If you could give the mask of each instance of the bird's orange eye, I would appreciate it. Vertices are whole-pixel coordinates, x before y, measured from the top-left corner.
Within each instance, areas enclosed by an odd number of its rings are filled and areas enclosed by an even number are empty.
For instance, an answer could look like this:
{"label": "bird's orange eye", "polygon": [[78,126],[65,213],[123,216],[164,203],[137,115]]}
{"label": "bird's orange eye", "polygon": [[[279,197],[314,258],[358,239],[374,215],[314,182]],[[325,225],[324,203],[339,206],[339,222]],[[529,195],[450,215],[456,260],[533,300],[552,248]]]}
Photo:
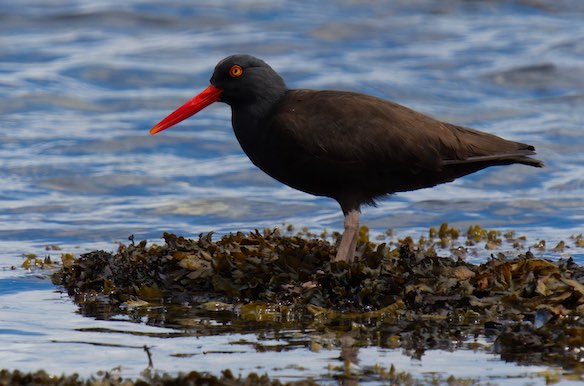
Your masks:
{"label": "bird's orange eye", "polygon": [[229,70],[229,74],[230,76],[235,78],[239,77],[243,74],[243,70],[241,66],[237,65],[233,65]]}

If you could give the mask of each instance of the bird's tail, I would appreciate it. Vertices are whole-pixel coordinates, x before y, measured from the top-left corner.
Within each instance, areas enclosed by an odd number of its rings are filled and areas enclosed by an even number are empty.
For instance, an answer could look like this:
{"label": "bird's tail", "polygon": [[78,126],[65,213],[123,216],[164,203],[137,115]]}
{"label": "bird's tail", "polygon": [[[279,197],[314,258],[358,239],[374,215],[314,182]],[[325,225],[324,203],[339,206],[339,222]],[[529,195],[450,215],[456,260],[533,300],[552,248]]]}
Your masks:
{"label": "bird's tail", "polygon": [[529,157],[536,154],[534,146],[529,145],[525,145],[525,148],[520,149],[510,152],[495,154],[470,157],[462,160],[445,160],[443,165],[460,165],[467,164],[488,163],[492,165],[505,165],[518,163],[535,167],[544,167],[544,163],[540,160]]}

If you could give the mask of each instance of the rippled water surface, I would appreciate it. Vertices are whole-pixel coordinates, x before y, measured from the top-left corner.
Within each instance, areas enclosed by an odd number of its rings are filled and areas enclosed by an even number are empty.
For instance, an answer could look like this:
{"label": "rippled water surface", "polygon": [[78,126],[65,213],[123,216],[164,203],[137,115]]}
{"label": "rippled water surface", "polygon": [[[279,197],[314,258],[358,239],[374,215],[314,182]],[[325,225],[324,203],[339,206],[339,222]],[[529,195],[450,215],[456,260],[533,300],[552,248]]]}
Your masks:
{"label": "rippled water surface", "polygon": [[[445,221],[464,229],[471,224],[526,234],[531,243],[544,238],[550,246],[563,239],[570,246],[565,253],[584,263],[584,252],[568,242],[570,236],[584,232],[584,3],[577,1],[318,1],[47,1],[0,1],[0,360],[3,367],[89,374],[121,365],[124,375],[135,376],[146,366],[143,344],[154,345],[155,365],[163,371],[241,369],[242,373],[258,371],[288,379],[326,374],[329,364],[338,362],[338,350],[308,351],[303,344],[294,344],[295,331],[195,336],[139,323],[97,320],[76,314],[76,307],[47,281],[20,268],[23,253],[50,254],[57,259],[60,252],[45,252],[47,244],[78,254],[98,248],[113,250],[130,235],[157,242],[164,231],[193,236],[211,230],[221,233],[290,224],[315,230],[342,228],[342,217],[335,201],[304,194],[278,184],[257,170],[241,151],[230,126],[230,109],[217,103],[181,125],[152,137],[147,129],[208,84],[215,62],[232,53],[249,53],[267,60],[286,80],[290,87],[354,90],[393,100],[439,118],[535,145],[546,169],[517,166],[490,169],[437,188],[401,194],[381,202],[378,208],[365,208],[361,220],[377,233],[392,227],[399,235],[424,233],[427,228]],[[362,365],[395,363],[400,369],[421,373],[435,371],[464,376],[466,367],[484,369],[483,378],[511,376],[516,385],[527,381],[519,375],[540,370],[503,363],[494,356],[461,350],[453,353],[430,352],[417,362],[399,352],[371,347],[360,352]],[[256,341],[290,347],[275,355],[254,349]],[[451,369],[443,363],[445,355],[461,365]]]}

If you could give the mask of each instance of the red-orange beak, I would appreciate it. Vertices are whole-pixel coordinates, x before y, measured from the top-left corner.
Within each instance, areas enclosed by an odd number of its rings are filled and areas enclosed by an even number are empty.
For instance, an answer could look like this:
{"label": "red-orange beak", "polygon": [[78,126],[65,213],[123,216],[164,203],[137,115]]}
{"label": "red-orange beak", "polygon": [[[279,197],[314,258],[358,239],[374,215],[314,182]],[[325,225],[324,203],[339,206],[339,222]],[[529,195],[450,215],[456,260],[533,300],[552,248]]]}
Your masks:
{"label": "red-orange beak", "polygon": [[211,104],[219,100],[219,97],[223,90],[212,85],[210,85],[200,93],[188,101],[165,118],[152,128],[150,130],[150,134],[152,135],[171,127],[195,114]]}

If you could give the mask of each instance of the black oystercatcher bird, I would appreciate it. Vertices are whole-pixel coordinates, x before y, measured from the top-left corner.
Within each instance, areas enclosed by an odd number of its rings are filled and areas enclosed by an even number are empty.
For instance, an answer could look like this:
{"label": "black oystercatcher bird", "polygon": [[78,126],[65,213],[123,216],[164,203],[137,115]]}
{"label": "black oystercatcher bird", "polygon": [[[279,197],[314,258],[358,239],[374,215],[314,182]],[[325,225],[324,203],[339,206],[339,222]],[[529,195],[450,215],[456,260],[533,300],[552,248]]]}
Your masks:
{"label": "black oystercatcher bird", "polygon": [[392,193],[431,187],[492,166],[518,163],[538,167],[544,166],[541,161],[528,157],[535,154],[533,146],[508,140],[483,132],[439,121],[395,103],[371,96],[350,92],[289,89],[282,78],[264,61],[249,55],[232,55],[216,64],[209,86],[151,129],[150,133],[155,134],[172,126],[191,116],[216,101],[227,103],[232,108],[232,123],[235,134],[243,150],[254,164],[273,178],[296,189],[315,195],[329,197],[338,201],[345,216],[344,231],[335,260],[353,261],[356,246],[360,208],[363,204],[373,205],[376,199]]}

